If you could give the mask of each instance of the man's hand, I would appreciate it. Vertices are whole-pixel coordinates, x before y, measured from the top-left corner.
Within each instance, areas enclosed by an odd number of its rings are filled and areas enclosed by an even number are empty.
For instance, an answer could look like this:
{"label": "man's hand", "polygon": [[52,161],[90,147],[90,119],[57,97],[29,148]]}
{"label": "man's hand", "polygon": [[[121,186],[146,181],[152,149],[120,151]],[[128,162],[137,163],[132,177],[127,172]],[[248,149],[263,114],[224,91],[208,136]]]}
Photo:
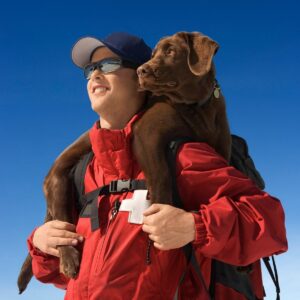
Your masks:
{"label": "man's hand", "polygon": [[144,220],[142,228],[143,231],[149,234],[149,238],[153,241],[155,247],[161,250],[167,250],[179,248],[187,244],[195,239],[195,224],[193,215],[183,210],[169,205],[161,204],[152,204],[144,213]]}
{"label": "man's hand", "polygon": [[65,222],[57,220],[53,220],[45,223],[39,227],[37,229],[34,234],[33,239],[33,245],[44,253],[59,257],[59,251],[57,250],[57,246],[64,245],[76,246],[78,243],[83,241],[83,237],[76,233],[75,232],[75,225]]}

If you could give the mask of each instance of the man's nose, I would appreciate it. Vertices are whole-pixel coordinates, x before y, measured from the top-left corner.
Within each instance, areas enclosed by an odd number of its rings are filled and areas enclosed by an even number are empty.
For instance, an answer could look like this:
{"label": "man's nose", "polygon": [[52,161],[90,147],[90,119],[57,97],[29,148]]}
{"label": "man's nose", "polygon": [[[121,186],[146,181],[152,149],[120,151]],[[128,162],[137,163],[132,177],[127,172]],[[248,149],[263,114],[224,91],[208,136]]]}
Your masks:
{"label": "man's nose", "polygon": [[97,69],[95,69],[91,74],[90,79],[95,81],[96,80],[102,79],[104,77],[102,72],[101,72]]}

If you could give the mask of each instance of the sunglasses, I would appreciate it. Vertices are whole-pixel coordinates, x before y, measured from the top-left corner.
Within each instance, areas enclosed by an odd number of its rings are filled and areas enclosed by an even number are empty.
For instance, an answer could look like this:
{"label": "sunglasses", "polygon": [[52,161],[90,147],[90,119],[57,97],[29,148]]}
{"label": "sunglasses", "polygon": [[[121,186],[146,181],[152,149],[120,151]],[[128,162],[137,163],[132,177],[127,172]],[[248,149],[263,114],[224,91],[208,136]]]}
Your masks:
{"label": "sunglasses", "polygon": [[91,76],[92,73],[96,70],[97,70],[104,74],[110,73],[115,71],[122,67],[127,68],[137,69],[138,66],[132,62],[118,58],[108,58],[89,64],[84,67],[84,75],[87,80],[89,80]]}

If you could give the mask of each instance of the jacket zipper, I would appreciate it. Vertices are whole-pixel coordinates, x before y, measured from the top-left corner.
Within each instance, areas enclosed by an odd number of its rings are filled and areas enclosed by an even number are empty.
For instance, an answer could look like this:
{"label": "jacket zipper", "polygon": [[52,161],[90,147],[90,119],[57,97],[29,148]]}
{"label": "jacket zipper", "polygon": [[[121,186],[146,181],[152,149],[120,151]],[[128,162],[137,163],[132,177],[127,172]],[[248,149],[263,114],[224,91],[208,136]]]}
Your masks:
{"label": "jacket zipper", "polygon": [[[101,255],[103,251],[103,249],[106,239],[108,235],[108,231],[111,224],[113,222],[117,215],[121,204],[118,198],[116,201],[114,201],[112,210],[111,211],[108,223],[105,230],[104,235],[103,241],[102,241],[100,249],[98,253],[96,264],[96,274],[99,270],[99,260]],[[103,260],[102,264],[104,262]]]}

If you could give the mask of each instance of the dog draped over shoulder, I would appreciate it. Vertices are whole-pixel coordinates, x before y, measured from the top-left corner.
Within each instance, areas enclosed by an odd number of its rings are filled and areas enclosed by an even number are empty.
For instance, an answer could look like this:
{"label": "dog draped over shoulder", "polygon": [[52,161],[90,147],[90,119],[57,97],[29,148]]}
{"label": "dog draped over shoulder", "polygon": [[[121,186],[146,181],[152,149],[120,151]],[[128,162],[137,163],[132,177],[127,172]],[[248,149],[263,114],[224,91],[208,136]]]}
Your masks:
{"label": "dog draped over shoulder", "polygon": [[[207,143],[226,159],[230,159],[231,139],[226,113],[225,102],[215,78],[215,68],[212,60],[218,48],[218,44],[208,37],[197,32],[179,32],[171,36],[163,38],[159,41],[154,50],[151,59],[137,70],[140,88],[151,92],[144,114],[134,125],[132,146],[135,155],[146,177],[150,198],[153,203],[162,203],[171,204],[172,197],[171,176],[166,159],[165,149],[172,140],[182,137],[189,137],[196,141]],[[45,222],[56,219],[75,224],[74,214],[76,199],[72,186],[72,180],[69,176],[70,171],[83,155],[91,151],[88,131],[60,154],[54,163],[44,181],[44,191],[47,201],[47,212]],[[76,277],[80,264],[80,252],[73,246],[60,246],[60,271],[69,277]],[[28,255],[22,267],[18,280],[18,284],[20,293],[24,291],[32,276],[30,255]]]}
{"label": "dog draped over shoulder", "polygon": [[196,32],[192,33],[180,32],[172,36],[161,39],[156,46],[150,61],[139,67],[137,71],[141,88],[152,92],[154,96],[150,99],[149,108],[135,126],[133,146],[135,154],[146,177],[151,201],[159,203],[171,203],[172,192],[171,185],[171,178],[165,157],[165,151],[168,143],[177,138],[184,137],[190,137],[197,141],[206,142],[227,160],[230,158],[231,140],[224,99],[221,93],[215,78],[215,70],[212,59],[218,48],[218,44],[208,37]]}

